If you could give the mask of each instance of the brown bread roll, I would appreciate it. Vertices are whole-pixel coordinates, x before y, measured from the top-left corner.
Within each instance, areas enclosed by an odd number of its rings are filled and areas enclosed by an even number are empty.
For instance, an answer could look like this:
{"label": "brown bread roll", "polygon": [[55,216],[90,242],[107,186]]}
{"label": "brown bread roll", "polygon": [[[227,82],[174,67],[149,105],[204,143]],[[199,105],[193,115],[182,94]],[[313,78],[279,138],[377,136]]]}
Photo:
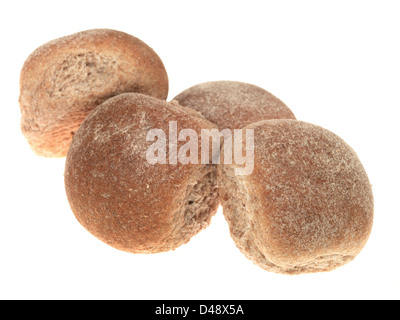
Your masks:
{"label": "brown bread roll", "polygon": [[267,91],[255,85],[233,81],[214,81],[196,85],[182,92],[174,98],[181,105],[192,108],[200,112],[207,119],[217,125],[220,130],[225,129],[239,129],[254,122],[271,119],[295,119],[295,117],[290,109],[284,103]]}
{"label": "brown bread roll", "polygon": [[340,138],[331,132],[318,126],[294,120],[269,120],[252,124],[245,129],[254,129],[254,171],[249,175],[237,176],[234,172],[238,165],[221,165],[218,170],[220,179],[219,188],[224,215],[229,224],[231,235],[242,253],[260,267],[273,272],[288,274],[295,274],[330,271],[354,259],[365,245],[370,234],[373,221],[373,195],[368,177],[356,153]]}
{"label": "brown bread roll", "polygon": [[97,29],[76,33],[47,43],[35,50],[27,59],[21,71],[20,84],[20,90],[21,128],[31,147],[36,154],[48,157],[65,157],[72,138],[81,123],[91,110],[109,98],[121,93],[130,92],[137,92],[153,96],[162,99],[166,99],[168,92],[168,79],[166,71],[162,62],[156,53],[146,44],[140,40],[128,34],[114,30],[102,29]]}
{"label": "brown bread roll", "polygon": [[[207,227],[218,206],[216,166],[211,164],[183,164],[179,161],[171,165],[169,144],[174,144],[173,138],[169,137],[170,123],[176,121],[178,134],[183,129],[193,129],[200,136],[201,129],[216,128],[196,111],[141,94],[127,93],[109,99],[93,111],[84,121],[74,136],[66,159],[65,178],[66,193],[72,210],[80,223],[97,238],[118,249],[134,253],[154,253],[172,250],[185,243],[202,229]],[[154,141],[146,138],[150,129],[158,129],[164,131],[168,140],[166,146],[167,164],[149,163],[147,153]],[[178,140],[177,147],[179,153],[184,142]]]}

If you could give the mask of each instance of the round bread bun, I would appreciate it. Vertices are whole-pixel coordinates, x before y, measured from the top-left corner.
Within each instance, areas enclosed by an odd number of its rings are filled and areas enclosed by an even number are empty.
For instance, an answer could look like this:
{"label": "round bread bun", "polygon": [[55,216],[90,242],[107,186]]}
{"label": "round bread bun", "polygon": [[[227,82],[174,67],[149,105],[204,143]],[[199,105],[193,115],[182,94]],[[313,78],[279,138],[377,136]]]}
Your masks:
{"label": "round bread bun", "polygon": [[297,274],[329,271],[345,264],[354,259],[365,245],[370,234],[373,221],[373,195],[368,177],[356,153],[340,138],[331,132],[318,126],[294,120],[271,120],[254,123],[244,129],[254,129],[254,169],[251,174],[238,176],[233,169],[242,167],[236,164],[219,166],[219,191],[224,215],[229,225],[231,235],[236,245],[246,257],[262,268],[274,272],[286,274]]}
{"label": "round bread bun", "polygon": [[240,129],[252,123],[263,120],[276,119],[296,119],[291,110],[281,101],[276,97],[267,91],[255,85],[233,81],[214,81],[196,85],[182,92],[174,98],[181,105],[192,108],[200,112],[207,119],[218,126],[219,130],[226,129]]}
{"label": "round bread bun", "polygon": [[[200,136],[201,129],[211,129],[216,127],[194,110],[141,94],[127,93],[109,99],[93,111],[84,121],[74,136],[66,159],[65,178],[65,187],[70,206],[78,221],[91,233],[104,242],[117,249],[133,253],[154,253],[172,250],[189,241],[191,237],[209,225],[211,218],[217,210],[218,202],[216,165],[211,164],[212,155],[210,151],[209,164],[183,164],[179,161],[171,165],[169,145],[174,143],[172,138],[166,142],[167,164],[158,163],[152,164],[148,161],[147,152],[155,142],[147,138],[149,130],[154,129],[163,130],[168,140],[170,123],[176,121],[178,133],[187,128],[194,130]],[[186,143],[178,140],[177,151]]]}
{"label": "round bread bun", "polygon": [[31,147],[37,155],[49,157],[65,157],[74,134],[90,111],[109,98],[124,92],[136,92],[146,94],[161,99],[166,99],[168,92],[168,79],[166,71],[162,62],[158,56],[150,47],[140,40],[128,34],[114,30],[102,29],[95,29],[81,32],[51,41],[36,49],[27,59],[22,69],[20,79],[20,95],[19,102],[22,115],[21,120],[21,128]]}

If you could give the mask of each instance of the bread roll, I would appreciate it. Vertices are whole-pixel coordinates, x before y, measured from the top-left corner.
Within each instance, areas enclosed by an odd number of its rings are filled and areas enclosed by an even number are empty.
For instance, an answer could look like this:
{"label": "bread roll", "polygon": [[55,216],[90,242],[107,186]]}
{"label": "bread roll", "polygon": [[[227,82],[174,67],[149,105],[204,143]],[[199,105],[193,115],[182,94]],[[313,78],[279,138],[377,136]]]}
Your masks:
{"label": "bread roll", "polygon": [[36,49],[27,59],[21,71],[20,84],[20,90],[21,128],[31,147],[36,154],[48,157],[65,157],[72,138],[81,123],[91,110],[109,98],[121,93],[130,92],[137,92],[153,96],[162,99],[166,99],[168,92],[168,78],[163,63],[155,52],[141,40],[122,32],[104,29],[97,29],[81,32],[52,41]]}
{"label": "bread roll", "polygon": [[214,81],[196,85],[182,92],[173,99],[179,102],[181,105],[192,108],[200,112],[207,119],[217,125],[220,130],[225,129],[239,129],[254,122],[271,119],[295,119],[295,117],[290,109],[284,103],[267,91],[257,86],[245,83],[232,81]]}
{"label": "bread roll", "polygon": [[[150,164],[146,154],[153,142],[146,137],[150,129],[160,129],[169,137],[170,122],[176,121],[178,133],[183,129],[192,128],[200,136],[201,129],[211,129],[215,127],[194,110],[140,94],[127,93],[109,99],[93,111],[84,121],[74,136],[66,159],[65,178],[66,193],[72,210],[80,223],[95,236],[106,243],[120,250],[135,253],[154,253],[172,250],[185,243],[202,229],[208,226],[211,218],[217,210],[218,200],[216,174],[216,166],[211,164],[182,164],[179,160],[176,165],[168,160],[171,153],[169,144],[175,144],[170,136],[168,147],[167,164]],[[176,150],[180,150],[185,141],[178,141]]]}
{"label": "bread roll", "polygon": [[229,225],[231,235],[241,252],[259,266],[270,271],[286,274],[300,274],[332,270],[354,259],[365,245],[370,234],[373,221],[373,195],[368,177],[356,153],[340,138],[331,132],[318,126],[294,120],[269,120],[252,124],[245,129],[254,129],[254,171],[248,176],[237,176],[233,170],[239,166],[235,164],[219,166],[219,189],[224,215]]}

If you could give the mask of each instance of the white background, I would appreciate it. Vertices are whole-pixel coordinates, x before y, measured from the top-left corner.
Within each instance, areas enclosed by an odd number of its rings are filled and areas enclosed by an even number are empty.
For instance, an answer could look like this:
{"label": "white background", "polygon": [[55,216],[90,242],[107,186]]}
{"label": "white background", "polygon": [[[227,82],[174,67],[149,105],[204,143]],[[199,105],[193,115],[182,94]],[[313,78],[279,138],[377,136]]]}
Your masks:
{"label": "white background", "polygon": [[[399,255],[400,235],[399,175],[400,57],[400,1],[204,1],[70,1],[2,1],[0,25],[1,38],[0,81],[1,94],[0,277],[0,298],[5,299],[400,299]],[[375,219],[372,234],[366,247],[354,261],[330,273],[288,276],[268,272],[254,265],[241,254],[232,241],[221,210],[214,217],[210,227],[173,252],[153,255],[135,255],[119,251],[102,243],[86,231],[76,220],[66,200],[63,181],[64,159],[48,159],[35,156],[22,135],[19,126],[19,73],[26,58],[35,48],[52,39],[91,28],[111,28],[127,32],[143,40],[155,50],[164,62],[170,81],[169,100],[188,87],[205,81],[234,80],[255,84],[273,93],[290,107],[298,119],[320,125],[336,133],[356,150],[371,180],[375,198]]]}

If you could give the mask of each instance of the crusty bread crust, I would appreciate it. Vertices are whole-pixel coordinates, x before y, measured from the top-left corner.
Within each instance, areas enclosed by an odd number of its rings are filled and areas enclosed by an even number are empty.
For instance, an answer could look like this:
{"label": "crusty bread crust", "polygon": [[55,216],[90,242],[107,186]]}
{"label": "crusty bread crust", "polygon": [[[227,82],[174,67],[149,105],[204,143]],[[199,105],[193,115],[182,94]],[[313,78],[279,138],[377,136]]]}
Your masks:
{"label": "crusty bread crust", "polygon": [[39,155],[49,157],[65,157],[72,137],[90,111],[107,99],[121,93],[130,92],[137,92],[153,96],[160,99],[166,99],[168,92],[168,77],[162,61],[150,47],[140,40],[128,34],[119,31],[104,29],[96,29],[81,32],[55,40],[45,44],[34,51],[27,59],[21,71],[20,84],[20,90],[21,128],[33,151]]}
{"label": "crusty bread crust", "polygon": [[200,112],[208,120],[217,125],[220,130],[225,129],[240,129],[254,122],[271,119],[296,119],[291,110],[279,99],[267,91],[257,86],[241,82],[231,81],[213,81],[199,84],[185,90],[174,98],[181,105],[192,108]]}
{"label": "crusty bread crust", "polygon": [[[202,229],[207,227],[218,206],[218,197],[215,165],[191,164],[150,164],[146,158],[146,149],[155,142],[146,141],[147,132],[151,129],[162,129],[168,135],[169,121],[177,121],[178,130],[189,128],[195,130],[200,137],[201,129],[211,129],[216,127],[194,110],[140,94],[126,93],[109,99],[93,111],[84,121],[74,137],[66,159],[65,178],[66,193],[72,210],[80,223],[91,233],[106,243],[120,250],[136,253],[153,253],[172,250],[185,243]],[[178,141],[178,148],[185,143]]]}
{"label": "crusty bread crust", "polygon": [[270,120],[252,124],[245,129],[255,129],[255,161],[253,174],[246,176],[235,176],[233,170],[237,165],[220,165],[219,170],[219,186],[224,215],[229,224],[231,234],[237,246],[248,258],[261,267],[270,271],[287,274],[299,274],[332,270],[354,259],[365,245],[370,234],[373,221],[373,195],[368,177],[356,153],[340,138],[331,132],[318,126],[295,120]]}

